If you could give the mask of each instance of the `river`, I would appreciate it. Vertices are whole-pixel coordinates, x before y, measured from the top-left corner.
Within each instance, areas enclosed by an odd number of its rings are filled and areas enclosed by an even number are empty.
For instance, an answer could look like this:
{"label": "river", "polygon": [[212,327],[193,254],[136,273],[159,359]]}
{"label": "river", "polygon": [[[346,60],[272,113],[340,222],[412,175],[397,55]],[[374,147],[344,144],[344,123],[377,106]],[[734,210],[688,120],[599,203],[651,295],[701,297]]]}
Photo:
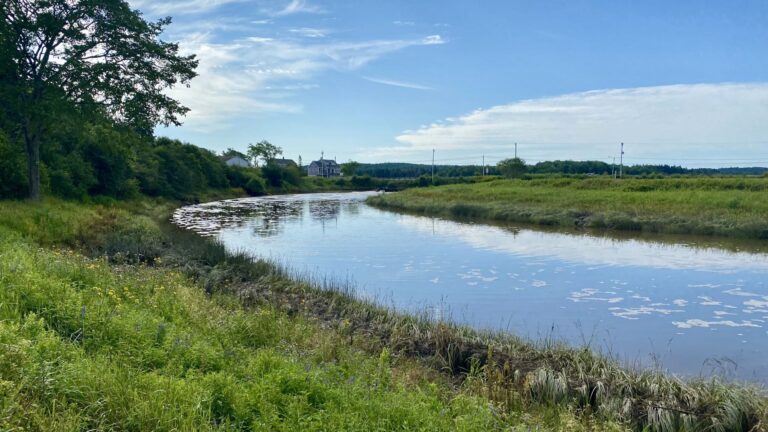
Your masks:
{"label": "river", "polygon": [[733,243],[721,248],[713,239],[616,236],[584,232],[549,231],[527,226],[496,226],[401,214],[374,209],[363,202],[370,193],[323,193],[236,199],[183,207],[174,214],[174,222],[205,236],[215,236],[231,250],[243,250],[277,262],[300,274],[331,278],[353,286],[357,294],[400,309],[464,323],[480,329],[504,330],[536,341],[557,340],[576,346],[587,345],[632,367],[658,367],[687,377],[718,375],[735,380],[768,384],[768,255],[763,244],[755,242]]}

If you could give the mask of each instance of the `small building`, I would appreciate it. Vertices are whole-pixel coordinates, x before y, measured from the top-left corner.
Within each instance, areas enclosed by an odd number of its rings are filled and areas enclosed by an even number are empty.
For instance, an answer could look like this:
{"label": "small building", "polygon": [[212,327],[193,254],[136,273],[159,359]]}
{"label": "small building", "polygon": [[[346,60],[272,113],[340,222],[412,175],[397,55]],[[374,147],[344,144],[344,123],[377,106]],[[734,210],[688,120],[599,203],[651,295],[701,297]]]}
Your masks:
{"label": "small building", "polygon": [[311,163],[308,167],[307,172],[308,176],[333,177],[341,175],[341,170],[340,165],[337,164],[335,160],[329,160],[321,158],[320,160],[311,162]]}
{"label": "small building", "polygon": [[229,166],[244,167],[246,168],[251,167],[251,163],[247,160],[239,156],[233,156],[231,157],[230,157],[225,160],[225,164]]}
{"label": "small building", "polygon": [[273,159],[271,162],[278,166],[282,168],[297,167],[299,166],[291,159],[283,159],[279,158],[277,159]]}

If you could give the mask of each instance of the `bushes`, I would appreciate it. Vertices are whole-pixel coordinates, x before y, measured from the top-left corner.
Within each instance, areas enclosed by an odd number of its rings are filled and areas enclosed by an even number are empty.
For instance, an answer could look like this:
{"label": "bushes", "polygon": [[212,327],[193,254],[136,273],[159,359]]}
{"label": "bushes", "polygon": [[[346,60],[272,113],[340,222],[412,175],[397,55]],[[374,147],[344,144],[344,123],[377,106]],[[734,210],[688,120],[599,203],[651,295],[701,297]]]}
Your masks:
{"label": "bushes", "polygon": [[257,177],[253,177],[246,183],[244,188],[249,195],[256,196],[264,195],[266,190],[265,183],[261,178]]}
{"label": "bushes", "polygon": [[[173,139],[148,137],[98,121],[84,121],[74,113],[62,114],[62,121],[44,135],[41,156],[41,173],[43,188],[47,193],[70,199],[85,199],[90,196],[106,196],[120,199],[134,197],[140,193],[151,196],[190,200],[211,189],[226,189],[233,186],[244,187],[258,172],[252,172],[243,178],[230,179],[231,173],[225,163],[211,151]],[[23,146],[0,129],[0,198],[22,198],[27,196],[26,157]]]}
{"label": "bushes", "polygon": [[288,186],[299,186],[301,182],[301,172],[299,168],[294,166],[282,167],[272,163],[269,163],[262,167],[261,172],[266,182],[270,187],[277,188]]}

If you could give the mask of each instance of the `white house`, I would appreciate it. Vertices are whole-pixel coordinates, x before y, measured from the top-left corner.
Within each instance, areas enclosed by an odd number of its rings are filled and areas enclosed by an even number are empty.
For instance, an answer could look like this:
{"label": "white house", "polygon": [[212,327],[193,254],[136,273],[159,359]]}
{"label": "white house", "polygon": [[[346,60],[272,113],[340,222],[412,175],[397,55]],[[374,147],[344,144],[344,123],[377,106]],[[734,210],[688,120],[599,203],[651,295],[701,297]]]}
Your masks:
{"label": "white house", "polygon": [[308,167],[307,173],[309,177],[310,176],[333,177],[341,175],[341,170],[340,165],[337,164],[335,160],[328,160],[321,158],[320,160],[311,162],[311,163]]}
{"label": "white house", "polygon": [[251,167],[251,165],[249,161],[239,156],[233,156],[225,160],[225,163],[229,166],[246,167]]}

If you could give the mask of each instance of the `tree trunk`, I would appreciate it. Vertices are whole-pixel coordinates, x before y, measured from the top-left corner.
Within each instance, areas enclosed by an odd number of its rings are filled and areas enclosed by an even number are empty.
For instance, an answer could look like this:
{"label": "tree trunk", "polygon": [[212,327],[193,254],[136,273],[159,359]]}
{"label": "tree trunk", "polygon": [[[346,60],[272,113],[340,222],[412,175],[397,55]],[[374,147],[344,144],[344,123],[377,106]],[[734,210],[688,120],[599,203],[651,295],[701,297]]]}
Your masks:
{"label": "tree trunk", "polygon": [[38,202],[41,198],[40,162],[40,134],[36,132],[31,132],[28,127],[24,134],[28,163],[28,174],[29,198]]}

